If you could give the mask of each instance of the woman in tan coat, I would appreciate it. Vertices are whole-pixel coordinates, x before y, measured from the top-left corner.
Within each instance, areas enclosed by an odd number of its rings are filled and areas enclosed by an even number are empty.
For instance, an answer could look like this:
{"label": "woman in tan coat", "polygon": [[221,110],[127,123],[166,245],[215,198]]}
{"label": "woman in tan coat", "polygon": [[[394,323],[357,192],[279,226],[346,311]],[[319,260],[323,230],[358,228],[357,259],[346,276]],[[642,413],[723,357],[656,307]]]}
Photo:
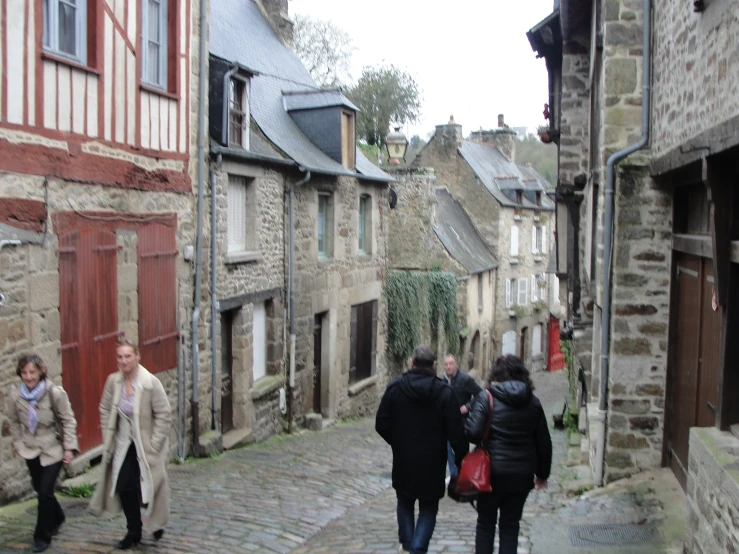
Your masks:
{"label": "woman in tan coat", "polygon": [[141,506],[145,507],[146,528],[154,532],[154,539],[160,539],[169,517],[169,505],[167,479],[165,467],[169,449],[168,440],[172,425],[170,405],[161,382],[141,365],[138,347],[132,340],[121,339],[116,349],[118,372],[111,374],[106,381],[100,406],[101,424],[104,439],[103,476],[89,507],[94,515],[124,511],[127,523],[127,534],[118,544],[118,549],[127,549],[141,541],[142,531]]}
{"label": "woman in tan coat", "polygon": [[22,356],[18,361],[16,372],[22,382],[19,389],[11,390],[7,413],[13,448],[18,455],[25,459],[31,475],[33,487],[37,494],[38,502],[37,522],[34,534],[33,552],[47,551],[53,535],[57,534],[66,517],[54,494],[54,487],[63,464],[69,464],[78,450],[75,418],[66,392],[47,379],[47,367],[39,356],[31,354]]}

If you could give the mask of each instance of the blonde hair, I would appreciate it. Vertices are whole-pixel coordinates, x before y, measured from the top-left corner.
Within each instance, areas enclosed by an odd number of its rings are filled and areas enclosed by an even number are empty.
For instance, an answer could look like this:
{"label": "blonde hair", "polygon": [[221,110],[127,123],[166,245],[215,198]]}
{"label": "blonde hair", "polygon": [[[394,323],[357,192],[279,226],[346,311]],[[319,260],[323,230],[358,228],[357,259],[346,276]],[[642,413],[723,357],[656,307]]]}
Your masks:
{"label": "blonde hair", "polygon": [[131,347],[136,355],[140,355],[139,349],[135,341],[131,339],[123,337],[119,337],[117,342],[116,349],[126,346]]}

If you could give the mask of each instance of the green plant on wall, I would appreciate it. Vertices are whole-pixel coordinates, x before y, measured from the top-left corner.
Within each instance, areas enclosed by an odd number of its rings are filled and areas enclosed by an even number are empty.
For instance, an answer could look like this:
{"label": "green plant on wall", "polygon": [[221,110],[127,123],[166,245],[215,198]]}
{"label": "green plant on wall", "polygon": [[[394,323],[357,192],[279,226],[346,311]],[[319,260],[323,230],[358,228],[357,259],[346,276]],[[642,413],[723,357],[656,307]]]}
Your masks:
{"label": "green plant on wall", "polygon": [[535,312],[542,312],[546,310],[547,308],[547,302],[542,300],[538,301],[533,304],[533,308]]}
{"label": "green plant on wall", "polygon": [[517,305],[513,305],[508,309],[518,318],[522,318],[526,316],[526,308],[523,306],[519,305],[515,304]]}
{"label": "green plant on wall", "polygon": [[432,271],[427,274],[428,284],[429,314],[429,320],[432,337],[437,338],[440,332],[439,325],[441,325],[446,341],[447,349],[450,353],[457,354],[459,349],[459,328],[457,314],[457,286],[456,277],[451,272]]}

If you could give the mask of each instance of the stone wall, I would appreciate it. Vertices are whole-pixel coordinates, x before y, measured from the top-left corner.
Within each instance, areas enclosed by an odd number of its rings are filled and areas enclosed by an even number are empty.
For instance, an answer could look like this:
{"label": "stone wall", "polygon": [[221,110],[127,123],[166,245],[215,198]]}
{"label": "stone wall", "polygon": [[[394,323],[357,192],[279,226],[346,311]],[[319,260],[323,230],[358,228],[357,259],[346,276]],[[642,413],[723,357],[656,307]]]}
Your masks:
{"label": "stone wall", "polygon": [[577,175],[586,174],[588,170],[590,105],[589,100],[590,93],[589,78],[590,65],[589,60],[589,53],[577,37],[564,45],[562,64],[562,91],[560,133],[559,154],[559,183],[572,185]]}
{"label": "stone wall", "polygon": [[693,428],[690,433],[687,496],[688,501],[687,536],[683,552],[687,554],[736,554],[739,543],[739,476],[736,469],[739,465],[739,440],[735,435],[712,428]]}
{"label": "stone wall", "polygon": [[655,0],[654,5],[654,61],[654,85],[652,119],[655,158],[674,148],[690,138],[739,114],[739,95],[736,90],[739,85],[739,4],[730,0],[711,0],[703,13],[692,12],[692,3],[686,4],[669,0]]}
{"label": "stone wall", "polygon": [[[295,418],[312,412],[313,371],[313,334],[314,316],[324,314],[328,319],[323,331],[331,336],[322,353],[328,360],[323,368],[322,395],[322,416],[330,419],[364,414],[376,409],[387,379],[385,355],[386,313],[382,292],[385,276],[388,226],[386,185],[360,181],[349,177],[332,178],[317,176],[295,193],[296,283],[296,366]],[[351,329],[351,306],[359,303],[378,301],[376,345],[376,363],[373,376],[357,386],[349,387],[349,372]],[[319,259],[316,232],[319,191],[332,194],[331,213],[332,252],[324,259]],[[358,255],[358,207],[361,194],[371,196],[372,212],[371,254]]]}

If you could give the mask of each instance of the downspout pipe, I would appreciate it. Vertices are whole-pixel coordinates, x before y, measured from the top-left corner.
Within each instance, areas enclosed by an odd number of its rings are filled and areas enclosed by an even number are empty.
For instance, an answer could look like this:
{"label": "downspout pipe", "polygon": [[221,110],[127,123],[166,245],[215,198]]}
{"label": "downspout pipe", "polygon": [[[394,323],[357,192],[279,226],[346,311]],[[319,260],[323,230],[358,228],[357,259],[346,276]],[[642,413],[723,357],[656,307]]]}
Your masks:
{"label": "downspout pipe", "polygon": [[228,127],[229,99],[230,91],[229,86],[232,76],[238,72],[239,67],[237,64],[224,74],[223,81],[222,125],[221,136],[221,144],[227,148],[229,144],[228,139]]}
{"label": "downspout pipe", "polygon": [[604,477],[605,429],[608,409],[609,355],[612,311],[611,302],[612,256],[614,236],[613,224],[615,208],[615,166],[626,157],[646,146],[649,140],[651,73],[651,0],[643,0],[643,67],[642,120],[641,139],[635,143],[609,157],[607,162],[606,179],[604,225],[604,268],[601,305],[600,388],[599,408],[596,418],[596,457],[594,481],[597,486],[602,486]]}
{"label": "downspout pipe", "polygon": [[199,101],[198,106],[197,159],[198,168],[197,177],[198,190],[197,213],[196,258],[194,301],[191,336],[192,344],[191,358],[192,366],[192,397],[191,402],[192,424],[192,451],[197,455],[199,447],[199,374],[198,327],[201,308],[202,276],[203,225],[205,165],[205,120],[207,41],[207,4],[206,0],[200,0],[199,13],[199,68],[198,91]]}
{"label": "downspout pipe", "polygon": [[[211,429],[218,432],[217,404],[219,387],[217,387],[217,358],[215,354],[217,350],[217,316],[218,312],[217,289],[217,263],[216,265],[217,251],[216,186],[216,171],[211,168],[210,175],[211,209],[210,219],[211,227],[210,247],[211,277],[211,384]],[[216,164],[219,169],[222,161],[222,154],[218,154]]]}
{"label": "downspout pipe", "polygon": [[295,321],[295,288],[294,283],[295,249],[294,226],[294,193],[296,189],[306,184],[311,178],[311,172],[303,167],[298,168],[305,173],[303,178],[291,185],[289,192],[288,221],[289,235],[289,265],[288,288],[289,316],[290,354],[289,362],[288,401],[288,432],[292,433],[294,429],[293,416],[293,411],[295,379],[295,346],[296,342]]}

